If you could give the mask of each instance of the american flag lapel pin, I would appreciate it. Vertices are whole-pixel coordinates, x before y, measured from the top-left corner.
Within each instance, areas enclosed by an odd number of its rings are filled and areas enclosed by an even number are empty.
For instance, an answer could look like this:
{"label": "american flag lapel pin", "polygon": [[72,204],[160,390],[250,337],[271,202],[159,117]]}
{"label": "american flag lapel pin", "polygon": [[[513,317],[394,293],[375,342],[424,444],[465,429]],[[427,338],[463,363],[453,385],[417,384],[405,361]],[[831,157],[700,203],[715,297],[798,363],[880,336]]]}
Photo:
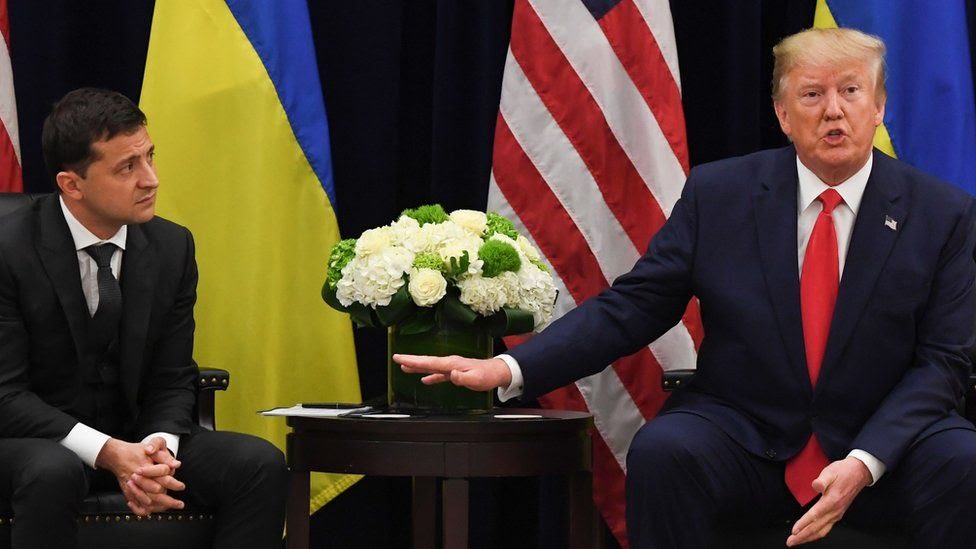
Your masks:
{"label": "american flag lapel pin", "polygon": [[885,217],[885,222],[884,222],[886,227],[893,231],[897,231],[897,221],[887,214]]}

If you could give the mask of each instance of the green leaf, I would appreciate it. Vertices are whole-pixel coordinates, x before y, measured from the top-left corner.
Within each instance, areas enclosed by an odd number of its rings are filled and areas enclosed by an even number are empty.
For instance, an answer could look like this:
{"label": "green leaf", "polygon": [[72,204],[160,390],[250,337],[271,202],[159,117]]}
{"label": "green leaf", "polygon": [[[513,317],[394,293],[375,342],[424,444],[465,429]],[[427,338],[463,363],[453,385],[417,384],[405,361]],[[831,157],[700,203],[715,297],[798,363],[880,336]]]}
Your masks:
{"label": "green leaf", "polygon": [[378,307],[374,310],[380,322],[383,326],[390,326],[396,324],[401,321],[416,310],[416,306],[410,298],[406,283],[398,289],[391,299],[389,305]]}
{"label": "green leaf", "polygon": [[416,314],[409,316],[400,323],[397,328],[400,334],[405,335],[413,335],[423,333],[432,330],[436,324],[433,309],[418,308]]}
{"label": "green leaf", "polygon": [[461,302],[458,296],[455,292],[448,292],[439,304],[438,310],[439,314],[438,323],[442,325],[451,323],[463,326],[469,326],[473,327],[475,322],[480,317],[477,313],[469,307]]}
{"label": "green leaf", "polygon": [[321,297],[326,304],[335,309],[342,312],[349,312],[348,308],[344,307],[338,300],[336,294],[336,290],[331,287],[327,280],[323,285],[321,292]]}
{"label": "green leaf", "polygon": [[348,307],[348,311],[354,323],[359,327],[374,327],[378,325],[378,321],[375,314],[371,308],[360,303],[353,303]]}
{"label": "green leaf", "polygon": [[496,313],[485,319],[485,323],[490,334],[494,336],[501,336],[519,334],[531,332],[535,326],[534,317],[532,313],[521,309],[509,308],[503,308]]}

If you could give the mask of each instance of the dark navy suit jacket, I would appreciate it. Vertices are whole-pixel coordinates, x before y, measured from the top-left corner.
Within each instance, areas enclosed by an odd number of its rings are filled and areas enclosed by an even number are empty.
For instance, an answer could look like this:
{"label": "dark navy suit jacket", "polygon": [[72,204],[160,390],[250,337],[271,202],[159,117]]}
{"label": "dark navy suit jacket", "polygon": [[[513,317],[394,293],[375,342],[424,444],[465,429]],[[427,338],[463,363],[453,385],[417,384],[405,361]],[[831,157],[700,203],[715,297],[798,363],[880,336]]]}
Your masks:
{"label": "dark navy suit jacket", "polygon": [[690,385],[672,394],[663,413],[690,412],[714,422],[751,453],[775,460],[786,460],[801,449],[813,430],[829,458],[841,459],[853,448],[863,449],[894,469],[913,442],[941,429],[974,427],[958,414],[971,367],[976,311],[973,200],[969,195],[877,151],[852,234],[819,380],[812,388],[807,371],[801,322],[797,244],[797,169],[793,146],[707,164],[693,169],[670,218],[632,270],[615,281],[613,285],[510,353],[521,365],[525,381],[523,398],[530,398],[600,370],[620,356],[635,352],[678,323],[690,297],[699,298],[705,335],[698,354],[697,373]]}

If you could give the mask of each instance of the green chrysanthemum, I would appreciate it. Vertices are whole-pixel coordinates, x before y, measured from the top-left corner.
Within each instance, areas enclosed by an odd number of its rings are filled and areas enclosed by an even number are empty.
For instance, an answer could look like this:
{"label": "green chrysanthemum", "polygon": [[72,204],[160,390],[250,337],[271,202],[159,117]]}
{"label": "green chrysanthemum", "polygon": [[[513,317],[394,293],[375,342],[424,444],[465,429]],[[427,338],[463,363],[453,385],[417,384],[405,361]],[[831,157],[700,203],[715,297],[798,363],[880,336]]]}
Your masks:
{"label": "green chrysanthemum", "polygon": [[484,277],[494,277],[506,271],[517,272],[521,266],[521,260],[517,251],[514,247],[507,243],[499,240],[488,240],[479,248],[478,257],[483,261],[482,272]]}
{"label": "green chrysanthemum", "polygon": [[499,233],[507,236],[515,240],[518,238],[518,234],[513,223],[503,216],[495,212],[486,212],[487,222],[487,229],[484,238],[489,239],[494,233]]}
{"label": "green chrysanthemum", "polygon": [[328,265],[327,281],[331,289],[335,290],[342,275],[341,271],[355,256],[355,251],[356,239],[346,239],[338,242],[332,248]]}
{"label": "green chrysanthemum", "polygon": [[448,215],[440,204],[434,204],[432,205],[423,205],[413,209],[407,209],[402,212],[402,215],[415,219],[421,226],[428,223],[433,223],[435,224],[444,222],[450,219]]}
{"label": "green chrysanthemum", "polygon": [[438,254],[431,252],[424,252],[416,255],[412,264],[413,267],[419,269],[425,268],[439,271],[444,273],[447,267]]}

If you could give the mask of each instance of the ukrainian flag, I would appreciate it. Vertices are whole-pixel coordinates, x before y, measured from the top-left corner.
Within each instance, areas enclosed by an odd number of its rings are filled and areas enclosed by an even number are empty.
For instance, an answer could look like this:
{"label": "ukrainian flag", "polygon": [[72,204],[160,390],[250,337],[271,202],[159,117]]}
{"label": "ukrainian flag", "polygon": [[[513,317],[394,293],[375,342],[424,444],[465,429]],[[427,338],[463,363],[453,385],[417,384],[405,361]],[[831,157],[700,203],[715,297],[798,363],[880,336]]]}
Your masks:
{"label": "ukrainian flag", "polygon": [[851,27],[881,37],[887,45],[888,93],[884,127],[877,134],[875,144],[887,153],[976,194],[976,105],[969,45],[965,0],[942,0],[935,2],[923,0],[817,0],[815,27]]}
{"label": "ukrainian flag", "polygon": [[[157,166],[161,183],[157,213],[189,227],[195,235],[200,276],[198,295],[195,358],[202,364],[231,370],[232,389],[217,399],[219,428],[259,435],[283,448],[287,429],[282,419],[258,416],[258,410],[307,401],[360,401],[359,384],[349,317],[327,307],[319,298],[331,246],[339,239],[326,117],[305,0],[185,0],[156,2],[141,100],[157,152]],[[313,475],[312,505],[314,511],[357,480],[359,476]]]}

